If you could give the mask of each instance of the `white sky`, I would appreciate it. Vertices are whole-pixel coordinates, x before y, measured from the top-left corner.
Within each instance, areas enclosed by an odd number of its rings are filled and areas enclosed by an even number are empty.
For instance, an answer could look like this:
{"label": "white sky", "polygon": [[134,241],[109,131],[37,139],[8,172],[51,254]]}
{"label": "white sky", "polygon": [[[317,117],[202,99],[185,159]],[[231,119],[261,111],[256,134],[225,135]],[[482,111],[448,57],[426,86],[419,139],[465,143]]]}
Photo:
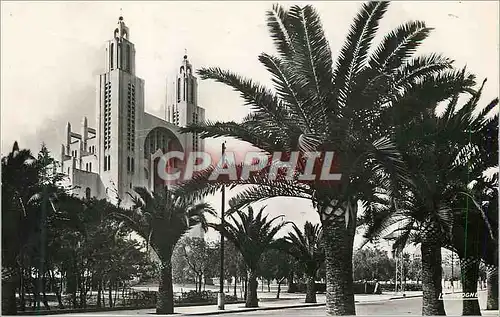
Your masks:
{"label": "white sky", "polygon": [[[55,2],[1,1],[1,111],[2,155],[9,151],[14,140],[18,140],[21,147],[29,147],[36,153],[44,140],[57,158],[64,135],[66,121],[79,127],[82,116],[87,115],[91,123],[95,113],[95,81],[103,66],[104,58],[103,45],[112,35],[118,17],[121,13],[130,29],[130,37],[136,48],[136,74],[145,80],[145,107],[149,112],[163,117],[165,97],[165,80],[178,66],[186,48],[193,67],[217,66],[237,72],[266,84],[270,84],[270,77],[256,58],[262,52],[275,53],[265,23],[265,11],[273,6],[271,2],[131,2]],[[392,3],[380,27],[378,41],[382,35],[403,22],[410,20],[422,20],[435,29],[418,52],[441,52],[455,60],[457,67],[467,65],[470,71],[477,74],[479,82],[487,76],[488,82],[483,95],[483,104],[498,96],[499,76],[498,48],[499,44],[498,13],[498,1],[439,1],[425,2],[396,1]],[[237,94],[221,84],[205,81],[199,81],[199,104],[206,109],[206,118],[212,120],[239,120],[248,113]],[[333,52],[338,52],[360,3],[353,1],[313,2],[321,16],[326,34]],[[307,219],[318,222],[318,217],[306,201],[277,199],[266,202],[271,215],[286,214],[288,219],[300,223]],[[209,140],[206,147],[220,149],[220,141]],[[228,150],[235,149],[238,145],[233,141],[228,143]],[[213,197],[213,203],[218,205],[221,197]]]}

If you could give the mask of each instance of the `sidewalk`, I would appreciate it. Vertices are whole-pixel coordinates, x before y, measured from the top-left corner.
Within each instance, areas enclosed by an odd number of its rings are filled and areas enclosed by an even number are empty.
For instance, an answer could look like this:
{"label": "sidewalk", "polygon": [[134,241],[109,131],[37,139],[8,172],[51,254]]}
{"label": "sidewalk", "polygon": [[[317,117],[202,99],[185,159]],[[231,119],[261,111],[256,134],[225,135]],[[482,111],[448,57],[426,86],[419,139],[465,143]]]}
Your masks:
{"label": "sidewalk", "polygon": [[225,310],[222,311],[218,310],[217,306],[207,306],[203,307],[199,306],[191,307],[179,307],[175,309],[176,313],[181,314],[184,316],[191,316],[210,315],[230,313],[245,312],[261,310],[271,310],[292,308],[313,307],[324,306],[326,302],[319,302],[315,304],[306,304],[303,300],[289,299],[282,299],[274,301],[259,301],[259,307],[253,308],[246,308],[244,304],[233,304],[225,305]]}
{"label": "sidewalk", "polygon": [[[301,294],[289,294],[283,298],[279,299],[271,298],[271,294],[268,296],[261,296],[259,302],[259,307],[255,308],[245,308],[243,303],[233,304],[227,304],[224,311],[219,311],[216,305],[197,306],[175,307],[175,314],[182,316],[192,316],[213,315],[254,311],[286,309],[293,308],[316,307],[325,306],[326,299],[325,294],[317,294],[317,303],[313,304],[308,304],[304,303],[305,295]],[[422,297],[422,292],[405,292],[406,297],[393,292],[385,293],[379,295],[373,294],[356,294],[355,299],[356,305],[367,305],[386,302],[394,300],[398,301],[413,298]],[[128,310],[119,311],[118,315],[143,315],[154,314],[155,309]],[[66,316],[87,315],[98,315],[102,316],[109,315],[117,315],[117,312],[109,311],[108,312],[92,313],[83,313],[65,314]],[[486,306],[486,295],[485,291],[479,291],[481,308]],[[498,316],[498,311],[491,311],[481,310],[482,315],[489,316]],[[445,306],[452,302],[454,301],[446,301]]]}

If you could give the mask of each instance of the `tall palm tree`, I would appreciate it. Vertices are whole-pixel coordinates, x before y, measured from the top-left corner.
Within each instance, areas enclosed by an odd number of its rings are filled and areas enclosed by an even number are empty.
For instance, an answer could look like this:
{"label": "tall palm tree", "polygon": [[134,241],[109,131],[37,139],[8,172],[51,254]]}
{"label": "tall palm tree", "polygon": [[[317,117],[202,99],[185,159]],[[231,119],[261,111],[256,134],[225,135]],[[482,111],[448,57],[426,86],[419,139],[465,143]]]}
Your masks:
{"label": "tall palm tree", "polygon": [[141,187],[137,187],[133,189],[138,195],[133,197],[134,203],[134,208],[129,210],[121,209],[113,215],[117,218],[124,221],[125,225],[141,236],[156,253],[161,261],[161,275],[157,303],[156,314],[172,314],[174,310],[174,306],[172,272],[172,265],[171,258],[175,245],[186,232],[195,225],[201,224],[204,229],[208,228],[205,216],[206,212],[213,214],[214,212],[208,203],[202,203],[194,204],[182,199],[166,187],[162,190],[157,192],[152,192],[145,188]]}
{"label": "tall palm tree", "polygon": [[[406,180],[401,158],[392,139],[393,124],[408,121],[422,110],[422,104],[414,103],[413,107],[405,106],[404,101],[415,96],[433,96],[439,102],[473,84],[472,78],[463,78],[460,73],[451,69],[451,60],[439,54],[432,54],[413,57],[415,51],[431,30],[424,22],[416,21],[405,23],[386,35],[370,54],[378,26],[388,7],[388,2],[373,2],[362,5],[352,24],[348,35],[335,63],[318,14],[312,6],[292,6],[289,10],[277,5],[267,12],[267,24],[279,56],[262,53],[258,59],[272,75],[275,92],[248,79],[218,68],[203,68],[198,72],[203,79],[212,79],[232,87],[254,111],[241,122],[207,122],[191,125],[181,131],[198,133],[203,137],[231,136],[250,143],[266,153],[297,151],[305,152],[334,151],[342,178],[336,183],[313,181],[306,183],[299,181],[297,174],[293,180],[269,180],[256,172],[250,179],[232,183],[258,185],[245,190],[233,200],[235,209],[257,200],[281,196],[292,196],[312,200],[320,216],[325,238],[327,294],[327,311],[332,315],[355,315],[352,273],[352,258],[358,201],[371,196],[377,184],[387,182],[395,183]],[[216,192],[224,182],[205,182],[211,172],[203,173],[181,186],[184,191],[199,195]],[[302,162],[297,166],[298,174],[304,171],[306,165]]]}
{"label": "tall palm tree", "polygon": [[[469,293],[476,293],[478,281],[480,260],[484,260],[489,272],[493,272],[498,266],[498,171],[488,177],[484,175],[485,171],[498,165],[498,109],[492,110],[487,114],[494,114],[492,118],[483,118],[484,113],[498,105],[498,97],[488,104],[483,112],[478,118],[483,125],[473,130],[469,135],[469,142],[462,152],[463,154],[457,160],[467,172],[467,176],[464,182],[469,193],[459,196],[455,204],[461,212],[456,213],[455,225],[452,244],[455,249],[460,250],[463,291]],[[464,300],[463,307],[463,315],[480,315],[479,301],[475,300]],[[494,295],[492,291],[488,295]]]}
{"label": "tall palm tree", "polygon": [[17,313],[16,297],[16,290],[17,280],[20,276],[21,263],[23,257],[22,253],[23,247],[29,238],[31,232],[28,228],[27,223],[32,224],[27,204],[37,183],[37,175],[36,160],[28,149],[20,149],[17,140],[13,146],[12,151],[6,156],[2,158],[2,273],[2,314],[9,315],[13,315]]}
{"label": "tall palm tree", "polygon": [[321,225],[319,224],[314,225],[307,220],[302,231],[293,223],[293,231],[289,232],[287,236],[282,240],[282,244],[280,247],[295,258],[305,268],[305,272],[307,276],[307,289],[305,303],[316,303],[316,295],[315,282],[318,269],[325,260],[324,250],[322,244],[322,232]]}
{"label": "tall palm tree", "polygon": [[[287,222],[274,223],[283,216],[278,216],[268,220],[268,215],[263,215],[263,211],[266,207],[261,208],[258,213],[254,213],[253,208],[249,206],[247,214],[239,209],[235,211],[229,216],[233,223],[224,221],[224,224],[210,224],[210,226],[222,233],[224,237],[231,241],[240,252],[248,270],[248,286],[245,307],[258,307],[257,288],[257,283],[258,267],[261,256],[266,250],[274,247],[274,238],[277,233]],[[234,216],[235,212],[239,219]]]}
{"label": "tall palm tree", "polygon": [[[473,114],[482,91],[482,87],[460,108],[458,104],[458,94],[450,100],[443,115],[439,117],[432,111],[417,118],[409,125],[402,125],[397,136],[397,141],[411,174],[412,185],[405,188],[404,195],[379,197],[366,211],[367,216],[371,218],[369,227],[365,235],[369,238],[379,237],[390,231],[398,233],[394,248],[400,252],[408,242],[420,243],[422,258],[423,315],[445,315],[443,302],[437,298],[442,293],[441,278],[441,247],[447,247],[460,255],[462,264],[471,263],[470,270],[464,268],[464,272],[470,272],[473,277],[479,263],[478,247],[470,262],[469,256],[474,253],[470,246],[480,243],[479,235],[474,238],[470,234],[467,244],[471,253],[467,254],[462,238],[467,236],[467,224],[472,226],[474,218],[476,233],[478,224],[488,223],[484,213],[470,202],[470,210],[465,202],[470,198],[466,193],[471,174],[461,161],[465,161],[464,152],[470,149],[469,136],[480,131],[484,124],[484,118],[496,104],[492,102],[475,117]],[[458,219],[465,215],[465,224]]]}

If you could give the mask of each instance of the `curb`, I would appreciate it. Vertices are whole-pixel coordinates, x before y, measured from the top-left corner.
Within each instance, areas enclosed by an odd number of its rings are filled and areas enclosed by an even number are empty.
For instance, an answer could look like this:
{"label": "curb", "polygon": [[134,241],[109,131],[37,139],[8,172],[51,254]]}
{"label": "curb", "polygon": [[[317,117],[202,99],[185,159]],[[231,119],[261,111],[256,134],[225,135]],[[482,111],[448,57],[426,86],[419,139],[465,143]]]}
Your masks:
{"label": "curb", "polygon": [[417,295],[398,296],[389,298],[389,300],[403,299],[412,298],[423,297],[423,294],[419,294]]}
{"label": "curb", "polygon": [[298,308],[315,307],[326,306],[326,303],[316,303],[314,304],[301,304],[271,307],[262,307],[248,308],[236,309],[216,311],[208,312],[192,313],[188,313],[180,314],[183,316],[199,316],[214,315],[232,313],[240,313],[257,311],[278,310],[285,309]]}

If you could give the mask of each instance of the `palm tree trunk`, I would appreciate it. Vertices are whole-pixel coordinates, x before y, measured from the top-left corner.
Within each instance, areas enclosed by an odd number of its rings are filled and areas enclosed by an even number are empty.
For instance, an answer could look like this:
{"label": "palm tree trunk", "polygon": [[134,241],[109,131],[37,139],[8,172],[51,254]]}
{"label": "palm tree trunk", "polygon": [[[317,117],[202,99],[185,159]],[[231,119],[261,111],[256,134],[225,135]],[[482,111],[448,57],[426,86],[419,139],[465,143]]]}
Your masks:
{"label": "palm tree trunk", "polygon": [[326,308],[328,315],[356,315],[355,308],[353,285],[353,277],[352,258],[353,254],[354,230],[355,223],[352,220],[347,228],[342,216],[342,219],[337,219],[334,221],[322,221],[324,235],[326,272]]}
{"label": "palm tree trunk", "polygon": [[307,283],[306,296],[305,303],[315,303],[317,302],[316,297],[315,280],[315,276],[308,276],[307,279]]}
{"label": "palm tree trunk", "polygon": [[422,242],[421,246],[422,266],[422,280],[423,300],[422,315],[445,315],[444,304],[440,297],[442,293],[442,287],[441,283],[442,275],[441,262],[442,258],[440,245],[432,242]]}
{"label": "palm tree trunk", "polygon": [[156,314],[174,314],[174,301],[172,273],[172,266],[171,259],[169,258],[162,262],[162,266],[160,282],[157,301]]}
{"label": "palm tree trunk", "polygon": [[499,298],[498,289],[498,266],[488,265],[487,268],[487,305],[486,310],[498,310],[499,308],[498,302]]}
{"label": "palm tree trunk", "polygon": [[[477,294],[477,286],[479,275],[479,268],[480,260],[476,258],[470,257],[469,258],[461,259],[460,260],[462,287],[462,292],[466,294]],[[477,297],[475,299],[469,298],[464,298],[463,303],[463,309],[462,316],[471,315],[480,316],[481,312],[479,304]]]}
{"label": "palm tree trunk", "polygon": [[16,290],[16,280],[15,275],[16,269],[9,267],[5,268],[2,268],[2,288],[1,292],[2,294],[2,315],[17,315]]}
{"label": "palm tree trunk", "polygon": [[257,290],[258,285],[257,278],[256,270],[249,270],[248,286],[247,288],[248,292],[247,294],[245,307],[249,308],[252,307],[258,307]]}

